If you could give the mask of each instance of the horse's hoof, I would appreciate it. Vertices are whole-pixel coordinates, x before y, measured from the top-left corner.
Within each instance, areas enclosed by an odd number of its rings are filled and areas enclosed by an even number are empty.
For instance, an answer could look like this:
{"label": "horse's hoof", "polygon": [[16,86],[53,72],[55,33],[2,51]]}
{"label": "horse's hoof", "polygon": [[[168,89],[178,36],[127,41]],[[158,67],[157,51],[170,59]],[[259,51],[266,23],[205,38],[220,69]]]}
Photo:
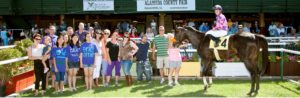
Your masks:
{"label": "horse's hoof", "polygon": [[250,92],[246,94],[249,96],[251,96],[253,92]]}
{"label": "horse's hoof", "polygon": [[211,84],[209,84],[208,87],[209,88],[213,85]]}
{"label": "horse's hoof", "polygon": [[204,92],[208,92],[207,91],[208,86],[206,84],[204,87]]}

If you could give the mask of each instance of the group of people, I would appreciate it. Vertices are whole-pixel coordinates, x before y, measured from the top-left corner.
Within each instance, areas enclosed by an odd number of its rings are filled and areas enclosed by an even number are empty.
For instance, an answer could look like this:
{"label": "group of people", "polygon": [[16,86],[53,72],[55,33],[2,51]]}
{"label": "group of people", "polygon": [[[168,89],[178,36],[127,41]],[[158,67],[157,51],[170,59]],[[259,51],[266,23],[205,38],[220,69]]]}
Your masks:
{"label": "group of people", "polygon": [[0,40],[1,38],[0,42],[1,42],[3,46],[8,46],[6,45],[12,44],[13,40],[13,36],[11,31],[7,30],[6,26],[2,26],[0,29]]}
{"label": "group of people", "polygon": [[[43,36],[37,33],[33,35],[33,46],[28,47],[27,51],[29,59],[34,61],[34,69],[36,81],[35,84],[35,95],[39,95],[40,81],[42,82],[42,89],[41,94],[44,95],[48,85],[48,78],[52,75],[52,85],[55,89],[54,94],[63,93],[64,87],[64,81],[67,79],[69,86],[68,85],[70,91],[76,91],[76,76],[79,68],[84,68],[84,78],[86,90],[90,90],[99,86],[99,77],[102,76],[102,82],[104,87],[109,87],[113,69],[115,69],[115,86],[119,86],[119,79],[121,75],[121,67],[123,70],[126,81],[126,85],[131,86],[133,79],[131,73],[131,69],[133,62],[133,58],[136,57],[136,64],[137,80],[142,82],[144,74],[146,76],[146,80],[151,83],[152,67],[148,60],[148,50],[157,49],[157,58],[153,57],[157,60],[157,67],[161,70],[161,77],[164,74],[163,69],[170,68],[169,79],[169,85],[173,86],[174,83],[179,86],[178,78],[181,62],[181,58],[179,48],[173,47],[174,37],[172,34],[166,35],[163,26],[159,26],[159,35],[153,39],[154,47],[150,47],[150,44],[146,35],[141,36],[141,41],[132,41],[129,34],[121,37],[119,36],[119,32],[115,31],[111,33],[110,29],[100,30],[101,29],[94,30],[91,26],[88,31],[84,30],[84,23],[79,23],[77,31],[75,33],[72,27],[67,27],[66,33],[56,34],[56,27],[52,25],[48,27],[48,34],[43,35]],[[173,72],[175,75],[175,82],[173,83],[171,77]]]}

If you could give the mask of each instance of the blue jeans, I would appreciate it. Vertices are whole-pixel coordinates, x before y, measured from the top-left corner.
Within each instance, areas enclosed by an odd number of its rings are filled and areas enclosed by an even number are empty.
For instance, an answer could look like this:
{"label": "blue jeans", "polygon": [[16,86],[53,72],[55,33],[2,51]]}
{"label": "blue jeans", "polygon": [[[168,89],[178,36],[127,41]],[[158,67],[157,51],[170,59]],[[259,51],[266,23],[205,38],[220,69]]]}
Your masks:
{"label": "blue jeans", "polygon": [[132,66],[132,61],[130,60],[121,60],[121,64],[123,71],[125,75],[131,75],[130,71]]}
{"label": "blue jeans", "polygon": [[152,69],[151,65],[149,61],[137,61],[137,66],[136,70],[137,74],[137,79],[138,81],[142,81],[143,79],[143,73],[146,77],[146,80],[149,81],[151,81]]}

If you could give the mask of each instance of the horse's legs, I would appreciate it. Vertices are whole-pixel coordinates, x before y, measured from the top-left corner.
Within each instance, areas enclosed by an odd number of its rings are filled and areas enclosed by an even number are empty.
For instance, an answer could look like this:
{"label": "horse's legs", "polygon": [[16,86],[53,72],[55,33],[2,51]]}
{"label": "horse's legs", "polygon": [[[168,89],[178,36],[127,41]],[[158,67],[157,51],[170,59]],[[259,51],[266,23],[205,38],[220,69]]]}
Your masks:
{"label": "horse's legs", "polygon": [[213,83],[212,76],[209,76],[209,88]]}
{"label": "horse's legs", "polygon": [[254,91],[255,81],[255,74],[251,73],[251,87],[250,92],[246,95],[250,95],[251,96]]}
{"label": "horse's legs", "polygon": [[203,79],[202,77],[204,85],[204,91],[207,91],[208,86],[206,78],[207,77],[203,75]]}
{"label": "horse's legs", "polygon": [[208,86],[207,82],[206,77],[208,74],[209,69],[211,66],[210,67],[211,61],[212,60],[202,60],[204,65],[203,68],[202,72],[203,76],[204,90],[205,91],[207,91]]}
{"label": "horse's legs", "polygon": [[260,74],[258,74],[260,73],[256,74],[256,81],[255,79],[256,83],[255,93],[258,93],[258,91],[260,88]]}
{"label": "horse's legs", "polygon": [[251,87],[250,92],[246,95],[252,95],[252,94],[254,91],[256,75],[255,73],[256,73],[254,68],[253,68],[252,64],[249,60],[245,60],[244,63],[246,66],[246,67],[250,73],[251,79]]}

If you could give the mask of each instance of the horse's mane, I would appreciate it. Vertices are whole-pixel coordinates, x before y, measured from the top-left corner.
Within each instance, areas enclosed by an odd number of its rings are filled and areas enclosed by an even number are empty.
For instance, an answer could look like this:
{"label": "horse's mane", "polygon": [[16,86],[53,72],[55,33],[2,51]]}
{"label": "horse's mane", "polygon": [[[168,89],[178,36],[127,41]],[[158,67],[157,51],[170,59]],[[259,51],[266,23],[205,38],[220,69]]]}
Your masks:
{"label": "horse's mane", "polygon": [[199,31],[193,27],[189,26],[187,26],[183,28],[185,28],[185,29],[199,33],[203,33]]}
{"label": "horse's mane", "polygon": [[255,37],[260,37],[266,39],[264,35],[258,34],[254,34],[250,32],[244,32],[237,34],[237,35],[245,37],[247,37],[255,39]]}

